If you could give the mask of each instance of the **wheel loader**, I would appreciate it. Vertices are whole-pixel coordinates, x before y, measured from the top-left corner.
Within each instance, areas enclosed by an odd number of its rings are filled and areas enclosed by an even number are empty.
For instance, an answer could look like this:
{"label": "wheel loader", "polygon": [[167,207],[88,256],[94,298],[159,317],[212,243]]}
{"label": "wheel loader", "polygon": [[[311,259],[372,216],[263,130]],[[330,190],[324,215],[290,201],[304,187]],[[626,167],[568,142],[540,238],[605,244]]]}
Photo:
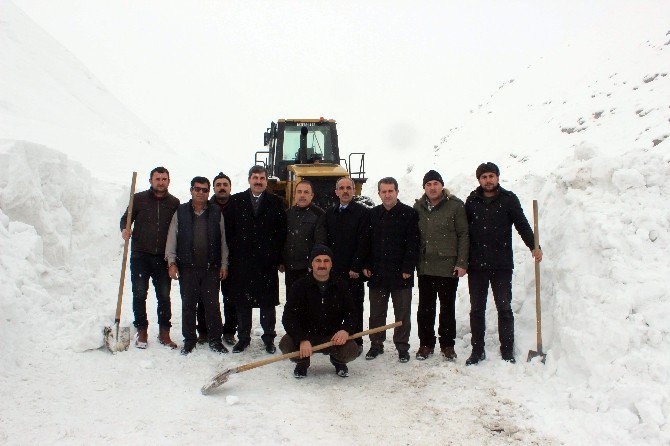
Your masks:
{"label": "wheel loader", "polygon": [[315,196],[313,202],[324,210],[338,202],[335,192],[335,184],[339,178],[348,177],[354,181],[356,200],[368,206],[373,205],[369,198],[361,196],[362,185],[368,180],[365,176],[365,154],[361,152],[350,153],[348,159],[340,159],[336,120],[320,118],[318,119],[279,119],[277,123],[273,122],[264,134],[264,145],[266,150],[255,152],[255,163],[268,168],[268,189],[283,198],[286,208],[295,204],[295,187],[302,180],[308,180],[313,184]]}

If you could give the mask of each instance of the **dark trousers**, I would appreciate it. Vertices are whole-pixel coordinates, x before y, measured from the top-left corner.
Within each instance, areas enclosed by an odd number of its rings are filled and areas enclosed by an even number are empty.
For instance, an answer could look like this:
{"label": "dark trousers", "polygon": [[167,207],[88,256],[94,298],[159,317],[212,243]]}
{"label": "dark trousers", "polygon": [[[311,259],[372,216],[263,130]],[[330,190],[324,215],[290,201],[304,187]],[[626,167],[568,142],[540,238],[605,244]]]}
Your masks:
{"label": "dark trousers", "polygon": [[418,275],[419,301],[417,317],[418,332],[421,346],[435,347],[436,340],[434,327],[436,315],[436,301],[439,296],[440,303],[439,323],[438,330],[440,347],[454,347],[456,334],[455,305],[456,295],[459,279],[455,277],[442,277],[426,275]]}
{"label": "dark trousers", "polygon": [[171,328],[171,304],[170,300],[171,280],[168,274],[167,263],[162,255],[155,255],[139,252],[132,252],[130,258],[130,267],[133,298],[134,326],[138,328],[148,328],[148,322],[146,308],[146,302],[149,285],[149,280],[151,277],[157,298],[157,316],[159,326],[166,328]]}
{"label": "dark trousers", "polygon": [[512,270],[468,270],[468,281],[471,305],[470,318],[473,352],[480,353],[484,351],[485,323],[485,314],[489,284],[492,290],[498,314],[498,327],[501,353],[506,354],[512,354],[514,345],[514,316],[511,308],[512,292]]}
{"label": "dark trousers", "polygon": [[302,269],[292,270],[286,269],[284,273],[285,278],[286,292],[287,297],[294,282],[301,278],[306,277],[308,273],[308,269]]}
{"label": "dark trousers", "polygon": [[225,290],[223,281],[221,285],[221,290],[223,297],[223,309],[224,317],[225,321],[223,327],[223,335],[233,335],[236,333],[238,326],[237,312],[236,307],[229,295]]}
{"label": "dark trousers", "polygon": [[[237,330],[237,315],[234,303],[226,295],[223,280],[221,283],[221,292],[223,299],[223,315],[224,319],[223,330],[223,335],[234,335]],[[207,326],[206,323],[204,305],[199,301],[197,305],[197,332],[204,337],[208,336]]]}
{"label": "dark trousers", "polygon": [[[359,349],[357,344],[352,340],[348,340],[345,344],[338,346],[333,346],[318,352],[319,353],[330,355],[332,361],[336,363],[343,364],[349,363],[359,356]],[[283,354],[299,351],[300,347],[299,342],[294,341],[287,333],[280,341],[279,348]],[[331,341],[331,337],[313,337],[308,339],[313,347],[319,344]],[[298,363],[304,363],[309,366],[311,358],[292,358],[291,361]]]}
{"label": "dark trousers", "polygon": [[197,312],[196,308],[198,301],[202,303],[206,323],[209,342],[221,341],[222,331],[221,313],[218,296],[220,283],[219,274],[219,268],[181,268],[179,272],[179,281],[182,300],[182,332],[185,343],[196,342],[197,338],[196,329]]}
{"label": "dark trousers", "polygon": [[[369,328],[371,329],[386,325],[389,297],[390,294],[393,304],[395,321],[402,321],[402,326],[394,328],[393,340],[398,351],[408,351],[410,347],[409,340],[411,328],[411,288],[407,288],[394,290],[389,290],[382,288],[369,288],[370,307]],[[369,335],[373,347],[383,348],[383,343],[386,338],[386,331]]]}
{"label": "dark trousers", "polygon": [[[364,301],[365,293],[364,282],[359,279],[353,279],[349,277],[348,271],[345,273],[334,273],[348,282],[350,291],[352,295],[357,312],[356,317],[356,323],[354,327],[355,333],[363,331],[363,323]],[[363,338],[358,338],[353,341],[362,346],[363,344]]]}
{"label": "dark trousers", "polygon": [[[260,307],[260,322],[264,332],[262,336],[263,342],[267,344],[273,342],[276,336],[275,328],[276,324],[276,310],[274,306]],[[250,342],[252,321],[252,306],[236,304],[238,324],[238,336],[240,342]]]}

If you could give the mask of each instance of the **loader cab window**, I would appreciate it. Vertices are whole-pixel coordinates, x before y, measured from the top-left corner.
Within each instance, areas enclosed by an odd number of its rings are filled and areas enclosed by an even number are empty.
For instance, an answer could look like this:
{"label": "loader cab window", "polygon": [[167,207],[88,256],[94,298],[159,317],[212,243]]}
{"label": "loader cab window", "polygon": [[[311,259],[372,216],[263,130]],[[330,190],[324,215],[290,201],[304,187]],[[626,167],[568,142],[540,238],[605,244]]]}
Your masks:
{"label": "loader cab window", "polygon": [[[326,125],[316,125],[312,126],[308,126],[307,143],[307,153],[308,157],[317,154],[321,155],[322,162],[339,162],[334,156],[330,127]],[[285,125],[284,134],[282,160],[287,161],[294,161],[298,158],[298,154],[300,146],[301,126],[295,125]]]}

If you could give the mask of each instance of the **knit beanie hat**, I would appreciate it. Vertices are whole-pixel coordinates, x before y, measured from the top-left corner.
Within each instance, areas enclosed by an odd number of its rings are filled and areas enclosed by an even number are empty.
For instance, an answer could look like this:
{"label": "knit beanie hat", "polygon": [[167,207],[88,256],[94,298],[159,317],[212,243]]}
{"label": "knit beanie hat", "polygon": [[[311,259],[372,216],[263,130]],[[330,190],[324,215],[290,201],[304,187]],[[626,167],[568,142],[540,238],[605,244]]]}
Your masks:
{"label": "knit beanie hat", "polygon": [[501,175],[499,169],[497,165],[491,162],[487,162],[479,165],[476,170],[476,176],[478,180],[482,174],[487,173],[493,173],[497,176]]}
{"label": "knit beanie hat", "polygon": [[443,187],[444,186],[444,182],[441,176],[437,171],[433,170],[430,170],[424,175],[423,180],[423,186],[424,186],[430,181],[437,181],[441,183]]}
{"label": "knit beanie hat", "polygon": [[326,255],[333,259],[333,254],[332,250],[328,247],[324,245],[318,244],[316,244],[312,249],[310,253],[309,260],[310,269],[314,258],[320,255]]}

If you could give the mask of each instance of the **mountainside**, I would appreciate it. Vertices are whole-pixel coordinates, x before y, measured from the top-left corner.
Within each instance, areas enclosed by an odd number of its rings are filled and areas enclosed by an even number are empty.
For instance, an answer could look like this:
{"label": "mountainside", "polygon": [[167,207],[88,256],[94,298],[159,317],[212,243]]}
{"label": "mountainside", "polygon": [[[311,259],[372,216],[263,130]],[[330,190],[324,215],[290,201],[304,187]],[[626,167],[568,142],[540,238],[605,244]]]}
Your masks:
{"label": "mountainside", "polygon": [[127,177],[134,168],[143,170],[174,155],[173,151],[120,103],[72,54],[38,26],[9,0],[0,0],[0,73],[0,135],[6,139],[25,140],[47,145],[68,154],[70,158],[81,162],[101,179],[116,180]]}

